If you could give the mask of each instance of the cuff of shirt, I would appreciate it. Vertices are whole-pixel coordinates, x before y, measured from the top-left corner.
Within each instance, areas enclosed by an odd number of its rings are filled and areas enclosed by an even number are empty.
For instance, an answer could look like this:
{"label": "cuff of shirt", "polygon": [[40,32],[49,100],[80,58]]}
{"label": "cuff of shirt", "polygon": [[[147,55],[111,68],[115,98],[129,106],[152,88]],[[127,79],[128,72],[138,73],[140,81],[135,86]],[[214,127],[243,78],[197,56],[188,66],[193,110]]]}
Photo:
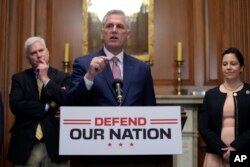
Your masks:
{"label": "cuff of shirt", "polygon": [[50,80],[50,78],[45,84],[44,82],[44,87],[47,85]]}
{"label": "cuff of shirt", "polygon": [[45,106],[45,111],[47,112],[49,108],[49,104],[47,102]]}
{"label": "cuff of shirt", "polygon": [[94,82],[87,79],[85,75],[84,78],[84,80],[87,90],[91,90],[92,86],[93,86]]}

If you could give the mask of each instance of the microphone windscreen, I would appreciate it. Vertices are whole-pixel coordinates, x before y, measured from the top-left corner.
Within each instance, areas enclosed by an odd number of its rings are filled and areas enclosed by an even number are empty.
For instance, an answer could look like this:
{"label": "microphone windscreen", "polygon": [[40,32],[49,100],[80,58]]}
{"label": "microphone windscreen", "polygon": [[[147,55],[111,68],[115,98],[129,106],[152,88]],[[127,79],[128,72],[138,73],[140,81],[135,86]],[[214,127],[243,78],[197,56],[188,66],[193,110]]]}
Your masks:
{"label": "microphone windscreen", "polygon": [[121,89],[123,86],[123,81],[120,79],[114,79],[112,85],[114,89],[116,88],[116,84],[120,84]]}

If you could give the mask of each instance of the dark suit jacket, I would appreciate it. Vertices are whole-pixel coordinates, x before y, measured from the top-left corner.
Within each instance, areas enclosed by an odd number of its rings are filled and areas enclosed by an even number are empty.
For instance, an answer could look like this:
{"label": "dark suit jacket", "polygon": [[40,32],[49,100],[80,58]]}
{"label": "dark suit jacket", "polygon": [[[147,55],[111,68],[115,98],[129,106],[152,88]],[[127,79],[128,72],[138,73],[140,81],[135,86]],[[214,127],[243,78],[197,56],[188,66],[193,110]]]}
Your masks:
{"label": "dark suit jacket", "polygon": [[[213,153],[218,155],[222,157],[224,152],[220,148],[227,147],[225,143],[221,140],[221,135],[223,115],[223,108],[227,95],[228,94],[220,92],[219,86],[216,87],[211,89],[206,92],[203,103],[202,108],[199,114],[199,129],[200,133],[207,145],[207,152]],[[250,122],[249,124],[250,116],[250,85],[245,83],[243,89],[235,93],[234,99],[235,105],[235,139],[230,145],[238,151],[245,151],[249,152],[250,148]]]}
{"label": "dark suit jacket", "polygon": [[55,109],[49,109],[46,113],[45,108],[46,103],[53,101],[60,105],[61,105],[65,102],[66,92],[62,87],[68,88],[70,81],[70,75],[50,67],[48,73],[50,80],[46,86],[42,90],[41,96],[41,100],[39,100],[38,88],[36,82],[35,74],[33,69],[28,69],[22,72],[13,75],[12,80],[12,85],[10,95],[10,108],[12,112],[16,118],[13,126],[10,131],[11,137],[9,149],[8,158],[11,161],[15,164],[24,165],[27,161],[32,150],[33,146],[37,139],[35,137],[36,128],[39,122],[42,126],[44,137],[44,141],[49,155],[52,161],[59,163],[65,160],[62,156],[59,156],[59,119],[55,117]]}
{"label": "dark suit jacket", "polygon": [[[76,59],[73,65],[73,72],[71,76],[71,86],[69,91],[67,95],[67,100],[69,103],[69,105],[84,106],[117,106],[117,101],[116,94],[113,87],[112,88],[113,76],[112,71],[109,65],[99,74],[95,77],[94,82],[92,89],[89,92],[85,86],[84,77],[89,67],[89,65],[93,57],[105,55],[104,51],[100,49],[100,51],[89,55],[80,57]],[[156,105],[156,102],[152,79],[150,66],[147,64],[125,53],[123,61],[123,106],[152,106]]]}

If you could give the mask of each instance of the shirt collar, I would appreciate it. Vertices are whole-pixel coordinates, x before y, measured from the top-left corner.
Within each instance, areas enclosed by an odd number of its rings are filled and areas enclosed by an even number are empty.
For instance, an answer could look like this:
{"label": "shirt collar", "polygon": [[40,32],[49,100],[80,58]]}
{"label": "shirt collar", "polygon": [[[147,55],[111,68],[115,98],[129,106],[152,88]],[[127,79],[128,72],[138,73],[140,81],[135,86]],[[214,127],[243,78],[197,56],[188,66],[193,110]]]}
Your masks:
{"label": "shirt collar", "polygon": [[37,80],[39,77],[38,72],[34,70],[34,73]]}
{"label": "shirt collar", "polygon": [[118,54],[116,55],[113,54],[104,47],[104,51],[107,57],[110,58],[114,57],[115,56],[119,59],[120,63],[123,64],[124,51],[123,50]]}

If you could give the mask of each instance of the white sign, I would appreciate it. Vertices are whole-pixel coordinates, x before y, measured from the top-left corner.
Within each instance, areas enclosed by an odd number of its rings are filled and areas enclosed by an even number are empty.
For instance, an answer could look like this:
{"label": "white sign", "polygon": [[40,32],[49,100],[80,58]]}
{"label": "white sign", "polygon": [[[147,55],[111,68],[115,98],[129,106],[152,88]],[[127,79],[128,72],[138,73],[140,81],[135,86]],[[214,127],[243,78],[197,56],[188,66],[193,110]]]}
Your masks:
{"label": "white sign", "polygon": [[178,154],[182,153],[181,119],[180,106],[157,106],[155,107],[61,107],[60,124],[60,131],[59,154],[62,155],[155,155]]}

